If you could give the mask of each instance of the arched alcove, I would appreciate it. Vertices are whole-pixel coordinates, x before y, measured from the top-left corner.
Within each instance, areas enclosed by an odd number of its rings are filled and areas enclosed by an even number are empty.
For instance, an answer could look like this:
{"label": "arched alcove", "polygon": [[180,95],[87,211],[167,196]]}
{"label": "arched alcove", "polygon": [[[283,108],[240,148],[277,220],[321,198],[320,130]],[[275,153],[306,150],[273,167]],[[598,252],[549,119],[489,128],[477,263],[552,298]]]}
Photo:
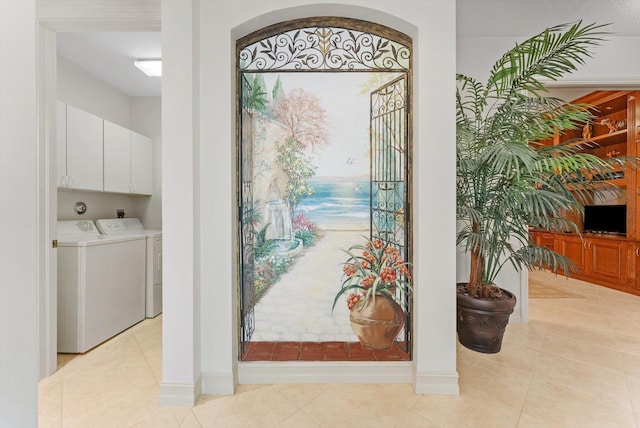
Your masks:
{"label": "arched alcove", "polygon": [[[411,296],[406,289],[395,288],[391,295],[400,305],[404,327],[387,352],[372,351],[368,344],[360,344],[349,328],[349,313],[339,309],[335,315],[329,308],[342,280],[332,271],[341,272],[341,267],[332,261],[339,242],[358,243],[363,235],[394,248],[405,263],[411,262],[411,102],[411,37],[385,26],[351,18],[323,16],[286,21],[265,27],[238,40],[236,44],[236,64],[238,88],[238,201],[239,283],[241,360],[270,360],[267,350],[273,349],[271,358],[309,361],[362,359],[379,360],[409,360],[411,352]],[[347,78],[360,77],[360,86],[338,84]],[[336,342],[344,342],[344,353],[335,352]],[[351,298],[359,298],[367,291],[360,289]]]}

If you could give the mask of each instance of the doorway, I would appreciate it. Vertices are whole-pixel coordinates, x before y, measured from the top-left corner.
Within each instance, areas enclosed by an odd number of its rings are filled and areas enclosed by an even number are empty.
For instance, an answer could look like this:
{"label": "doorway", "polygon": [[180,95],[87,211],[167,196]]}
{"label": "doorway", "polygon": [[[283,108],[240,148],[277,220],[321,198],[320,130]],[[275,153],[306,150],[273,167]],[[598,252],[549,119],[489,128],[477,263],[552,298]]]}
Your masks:
{"label": "doorway", "polygon": [[410,359],[412,306],[409,296],[398,291],[397,299],[402,305],[405,327],[395,340],[393,356],[369,353],[361,349],[349,326],[349,307],[342,301],[332,309],[333,296],[338,292],[346,248],[362,239],[377,239],[396,250],[405,262],[411,261],[410,177],[411,113],[411,38],[375,23],[344,18],[321,17],[284,22],[253,33],[237,42],[238,114],[238,175],[239,237],[240,357],[244,360],[315,360],[319,359],[348,360],[355,354],[360,359]]}

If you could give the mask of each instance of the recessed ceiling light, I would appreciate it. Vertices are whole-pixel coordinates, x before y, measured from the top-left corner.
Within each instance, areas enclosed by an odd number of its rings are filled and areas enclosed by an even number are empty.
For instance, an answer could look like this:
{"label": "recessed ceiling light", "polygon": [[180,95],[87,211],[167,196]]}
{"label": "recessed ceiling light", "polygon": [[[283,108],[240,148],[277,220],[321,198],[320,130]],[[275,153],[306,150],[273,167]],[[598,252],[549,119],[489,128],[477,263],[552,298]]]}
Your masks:
{"label": "recessed ceiling light", "polygon": [[161,59],[140,59],[134,61],[134,65],[139,69],[149,76],[154,77],[158,77],[162,75],[162,63]]}

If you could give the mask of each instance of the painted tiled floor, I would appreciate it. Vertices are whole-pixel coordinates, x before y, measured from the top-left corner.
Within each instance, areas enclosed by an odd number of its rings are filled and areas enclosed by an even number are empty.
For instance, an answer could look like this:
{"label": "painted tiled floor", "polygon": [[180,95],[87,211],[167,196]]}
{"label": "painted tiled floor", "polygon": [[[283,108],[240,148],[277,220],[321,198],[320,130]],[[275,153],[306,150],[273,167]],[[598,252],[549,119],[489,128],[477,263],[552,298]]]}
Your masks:
{"label": "painted tiled floor", "polygon": [[405,361],[410,360],[409,354],[403,351],[404,345],[399,346],[395,344],[388,350],[370,350],[363,348],[359,342],[251,342],[242,361]]}
{"label": "painted tiled floor", "polygon": [[71,428],[143,428],[310,427],[402,427],[501,427],[600,428],[639,427],[640,413],[640,298],[580,281],[534,272],[530,277],[547,284],[561,287],[580,296],[575,298],[530,298],[530,323],[512,323],[508,326],[502,351],[495,355],[480,354],[458,347],[457,360],[460,396],[415,395],[410,385],[240,385],[235,396],[203,396],[194,407],[161,407],[157,405],[161,375],[161,317],[144,321],[83,356],[60,356],[61,370],[41,381],[39,388],[39,409],[40,427]]}

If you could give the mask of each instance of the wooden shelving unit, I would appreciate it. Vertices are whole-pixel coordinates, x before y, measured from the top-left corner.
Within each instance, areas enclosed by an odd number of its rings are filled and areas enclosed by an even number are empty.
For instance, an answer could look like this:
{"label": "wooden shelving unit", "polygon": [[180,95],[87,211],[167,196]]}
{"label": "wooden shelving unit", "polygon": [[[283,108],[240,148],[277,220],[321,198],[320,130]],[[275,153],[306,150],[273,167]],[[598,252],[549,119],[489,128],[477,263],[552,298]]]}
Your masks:
{"label": "wooden shelving unit", "polygon": [[[536,242],[570,258],[579,269],[570,276],[634,294],[640,295],[640,278],[635,278],[640,271],[640,171],[627,168],[620,178],[607,181],[621,189],[622,197],[615,203],[625,203],[627,207],[626,236],[583,233],[582,237],[576,234],[564,233],[552,233],[543,231],[531,232]],[[591,136],[584,138],[582,129],[577,129],[555,137],[552,141],[546,141],[545,144],[557,144],[566,143],[577,146],[584,151],[603,158],[614,156],[638,156],[640,152],[640,136],[637,130],[640,125],[640,91],[596,91],[571,102],[575,104],[582,103],[593,105],[594,118],[591,129]],[[578,226],[582,230],[582,220],[578,219]]]}

